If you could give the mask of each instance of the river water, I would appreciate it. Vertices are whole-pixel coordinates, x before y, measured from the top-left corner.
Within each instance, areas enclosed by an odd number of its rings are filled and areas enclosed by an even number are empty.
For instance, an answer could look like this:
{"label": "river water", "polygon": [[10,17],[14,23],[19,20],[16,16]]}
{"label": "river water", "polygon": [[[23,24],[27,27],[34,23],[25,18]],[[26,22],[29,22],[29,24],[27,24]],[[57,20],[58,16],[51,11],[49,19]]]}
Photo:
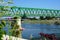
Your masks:
{"label": "river water", "polygon": [[[35,38],[40,37],[39,33],[43,32],[44,33],[52,34],[52,33],[56,34],[57,37],[60,37],[60,25],[56,25],[52,24],[48,25],[50,24],[38,24],[26,23],[22,23],[22,27],[25,29],[22,31],[22,37],[25,38],[30,38],[31,34],[33,38],[34,37],[37,37]],[[7,21],[7,24],[5,28],[2,28],[7,31],[8,34],[8,26],[9,26]]]}
{"label": "river water", "polygon": [[52,33],[56,34],[56,36],[60,37],[59,33],[60,35],[60,25],[56,25],[52,24],[51,25],[47,24],[36,24],[26,23],[22,23],[22,27],[25,28],[22,32],[22,37],[25,38],[30,38],[31,34],[33,37],[40,37],[39,33],[43,32],[44,33],[52,34]]}

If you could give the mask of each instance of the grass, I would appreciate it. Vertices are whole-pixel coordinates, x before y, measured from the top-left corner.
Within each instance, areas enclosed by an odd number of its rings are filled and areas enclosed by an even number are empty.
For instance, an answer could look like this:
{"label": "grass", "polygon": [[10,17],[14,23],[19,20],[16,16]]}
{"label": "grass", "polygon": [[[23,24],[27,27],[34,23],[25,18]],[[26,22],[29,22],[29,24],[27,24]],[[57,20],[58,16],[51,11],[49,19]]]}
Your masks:
{"label": "grass", "polygon": [[22,21],[22,23],[30,23],[37,24],[35,23],[44,24],[53,24],[57,21],[60,22],[60,20],[31,20],[25,19],[27,20]]}

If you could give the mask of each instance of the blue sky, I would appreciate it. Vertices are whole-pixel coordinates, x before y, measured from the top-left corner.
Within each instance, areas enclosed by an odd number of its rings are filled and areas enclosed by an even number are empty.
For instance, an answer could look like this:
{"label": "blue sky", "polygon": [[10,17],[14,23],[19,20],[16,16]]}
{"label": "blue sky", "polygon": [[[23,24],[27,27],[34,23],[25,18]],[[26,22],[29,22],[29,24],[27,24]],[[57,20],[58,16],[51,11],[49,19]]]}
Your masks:
{"label": "blue sky", "polygon": [[60,0],[14,0],[14,4],[11,5],[15,6],[22,7],[34,8],[38,8],[51,9],[60,9]]}

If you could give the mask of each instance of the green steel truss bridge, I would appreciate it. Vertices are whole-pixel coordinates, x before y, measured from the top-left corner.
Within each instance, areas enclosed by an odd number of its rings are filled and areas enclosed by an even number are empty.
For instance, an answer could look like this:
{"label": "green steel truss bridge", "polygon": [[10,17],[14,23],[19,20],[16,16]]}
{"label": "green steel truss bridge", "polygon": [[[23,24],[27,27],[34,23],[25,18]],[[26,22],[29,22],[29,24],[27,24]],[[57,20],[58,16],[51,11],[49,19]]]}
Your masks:
{"label": "green steel truss bridge", "polygon": [[38,17],[43,16],[44,17],[48,16],[53,17],[60,17],[60,10],[48,9],[44,9],[34,8],[30,8],[18,7],[15,6],[11,7],[5,6],[7,7],[1,6],[0,7],[0,17],[6,17],[11,16],[11,17],[15,16],[19,16],[20,17],[21,15],[21,18],[24,14],[28,17]]}

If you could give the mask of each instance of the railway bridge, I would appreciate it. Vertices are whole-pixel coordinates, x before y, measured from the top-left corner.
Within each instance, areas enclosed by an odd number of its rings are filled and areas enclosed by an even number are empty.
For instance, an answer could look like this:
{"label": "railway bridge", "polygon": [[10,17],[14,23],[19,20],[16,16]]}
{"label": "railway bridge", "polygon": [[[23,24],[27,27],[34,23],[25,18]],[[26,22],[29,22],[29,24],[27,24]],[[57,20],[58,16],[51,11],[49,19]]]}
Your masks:
{"label": "railway bridge", "polygon": [[5,6],[7,7],[3,6],[0,6],[0,17],[4,17],[2,16],[6,17],[11,16],[9,17],[17,16],[21,17],[20,16],[22,17],[25,13],[27,17],[42,17],[40,16],[47,17],[45,16],[54,17],[60,17],[60,10],[49,9],[45,9],[35,8],[28,8],[22,7],[10,6],[11,7]]}

